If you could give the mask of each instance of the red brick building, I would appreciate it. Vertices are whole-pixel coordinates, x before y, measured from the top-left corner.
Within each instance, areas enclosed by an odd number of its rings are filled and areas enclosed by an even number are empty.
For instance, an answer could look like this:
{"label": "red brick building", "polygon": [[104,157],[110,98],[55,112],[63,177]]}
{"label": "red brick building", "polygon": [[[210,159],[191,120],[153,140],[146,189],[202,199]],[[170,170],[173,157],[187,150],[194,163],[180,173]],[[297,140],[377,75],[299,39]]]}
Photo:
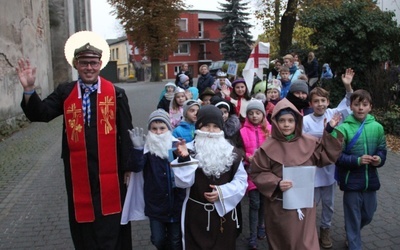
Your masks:
{"label": "red brick building", "polygon": [[[168,61],[161,61],[161,73],[163,79],[170,79],[175,78],[180,66],[185,62],[189,64],[189,69],[194,77],[197,77],[199,73],[198,70],[200,65],[205,64],[210,65],[212,61],[217,61],[222,60],[223,56],[220,52],[220,42],[221,34],[219,30],[222,24],[222,12],[197,10],[189,10],[186,12],[182,13],[178,22],[181,29],[178,40],[179,41],[179,45],[176,51],[168,57]],[[150,60],[146,56],[142,56],[136,47],[133,58],[137,66],[139,61],[150,68]]]}

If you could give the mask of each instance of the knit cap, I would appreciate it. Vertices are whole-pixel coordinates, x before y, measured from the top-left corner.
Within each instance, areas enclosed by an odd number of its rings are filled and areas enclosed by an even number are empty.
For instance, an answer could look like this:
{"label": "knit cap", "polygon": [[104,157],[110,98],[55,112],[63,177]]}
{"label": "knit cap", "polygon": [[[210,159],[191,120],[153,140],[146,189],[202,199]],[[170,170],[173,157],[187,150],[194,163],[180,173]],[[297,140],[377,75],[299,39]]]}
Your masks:
{"label": "knit cap", "polygon": [[179,75],[180,83],[184,84],[182,83],[184,83],[189,80],[189,77],[188,76],[184,74],[181,74]]}
{"label": "knit cap", "polygon": [[188,110],[192,107],[196,105],[200,108],[200,104],[196,101],[192,99],[188,99],[190,100],[186,100],[183,105],[183,117],[186,117]]}
{"label": "knit cap", "polygon": [[275,115],[275,120],[278,121],[281,116],[287,114],[291,114],[294,118],[297,123],[297,117],[295,111],[294,111],[290,108],[286,108],[281,110]]}
{"label": "knit cap", "polygon": [[223,127],[223,115],[220,109],[215,106],[211,105],[208,105],[201,107],[197,114],[197,120],[195,126],[196,129],[199,129],[205,125],[212,123],[216,124],[222,131]]}
{"label": "knit cap", "polygon": [[217,78],[226,78],[227,77],[227,73],[226,73],[222,71],[218,71],[217,74]]}
{"label": "knit cap", "polygon": [[265,108],[261,100],[253,99],[251,100],[250,100],[247,106],[246,111],[246,115],[249,111],[254,110],[258,110],[262,112],[265,118],[266,115]]}
{"label": "knit cap", "polygon": [[220,109],[222,108],[226,108],[231,115],[232,112],[232,115],[235,111],[234,107],[232,103],[219,96],[215,96],[211,98],[211,105],[213,105]]}
{"label": "knit cap", "polygon": [[219,100],[221,101],[214,103],[216,104],[211,103],[215,106],[220,109],[222,108],[226,108],[228,111],[229,113],[230,111],[230,106],[228,102],[224,100]]}
{"label": "knit cap", "polygon": [[282,86],[281,81],[277,79],[273,79],[267,86],[267,90],[271,89],[275,89],[279,91],[279,93],[281,92],[281,88]]}
{"label": "knit cap", "polygon": [[148,129],[150,129],[150,124],[154,121],[160,121],[165,123],[170,131],[172,130],[172,128],[170,120],[169,115],[165,110],[161,109],[158,109],[154,111],[150,114],[148,121]]}
{"label": "knit cap", "polygon": [[165,84],[165,88],[166,90],[168,86],[170,86],[174,88],[175,91],[176,87],[175,83],[171,82],[167,82],[169,83]]}
{"label": "knit cap", "polygon": [[232,82],[232,87],[234,88],[236,84],[241,83],[245,84],[247,87],[246,83],[244,79],[236,79],[236,80]]}
{"label": "knit cap", "polygon": [[298,80],[293,81],[290,87],[290,92],[293,93],[297,91],[300,91],[306,93],[308,96],[308,85],[306,81],[304,80],[296,79]]}
{"label": "knit cap", "polygon": [[175,94],[180,93],[185,93],[185,90],[183,88],[177,87],[176,86],[175,93]]}
{"label": "knit cap", "polygon": [[256,99],[262,101],[264,104],[266,101],[266,95],[264,93],[260,92],[254,95],[254,99]]}

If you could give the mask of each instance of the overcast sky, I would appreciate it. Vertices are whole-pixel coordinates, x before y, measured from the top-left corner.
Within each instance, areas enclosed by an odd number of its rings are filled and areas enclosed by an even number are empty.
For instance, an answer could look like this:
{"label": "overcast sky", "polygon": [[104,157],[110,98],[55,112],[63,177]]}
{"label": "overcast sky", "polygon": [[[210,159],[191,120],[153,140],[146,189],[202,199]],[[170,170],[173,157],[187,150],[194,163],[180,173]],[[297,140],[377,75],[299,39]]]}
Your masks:
{"label": "overcast sky", "polygon": [[[112,9],[111,7],[107,2],[107,0],[91,0],[92,20],[92,30],[107,39],[118,38],[116,37],[123,36],[124,32],[121,26],[114,16],[113,17],[110,13]],[[186,4],[193,5],[191,9],[202,10],[212,10],[219,11],[220,1],[216,0],[185,0]],[[257,29],[253,27],[251,30],[253,36],[253,40],[257,38],[258,34],[262,33],[262,29]],[[251,25],[256,26],[255,18],[250,22]],[[256,2],[256,0],[251,1]]]}

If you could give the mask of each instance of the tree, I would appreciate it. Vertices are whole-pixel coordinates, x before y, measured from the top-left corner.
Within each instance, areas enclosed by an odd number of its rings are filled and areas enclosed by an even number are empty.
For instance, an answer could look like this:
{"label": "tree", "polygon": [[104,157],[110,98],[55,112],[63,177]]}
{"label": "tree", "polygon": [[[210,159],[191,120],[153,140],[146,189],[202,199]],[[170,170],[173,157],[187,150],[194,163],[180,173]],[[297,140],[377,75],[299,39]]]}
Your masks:
{"label": "tree", "polygon": [[[277,49],[282,56],[288,53],[291,46],[294,40],[295,28],[299,29],[299,25],[296,25],[298,17],[297,16],[299,12],[310,7],[323,5],[332,6],[338,6],[344,1],[340,0],[289,0],[285,1],[277,0],[272,1],[270,0],[259,0],[259,8],[255,12],[256,18],[263,21],[262,22],[266,31],[267,32],[274,29],[275,39],[279,39],[279,47]],[[301,42],[307,43],[307,41],[303,41]]]}
{"label": "tree", "polygon": [[146,56],[151,57],[151,81],[160,81],[160,60],[166,58],[178,48],[178,34],[180,30],[177,24],[180,14],[184,10],[185,6],[182,0],[107,0],[115,9],[114,13],[116,13],[127,34],[139,49],[145,52]]}
{"label": "tree", "polygon": [[222,21],[224,23],[220,29],[223,37],[220,41],[223,45],[220,52],[224,55],[224,60],[233,60],[239,62],[246,62],[251,52],[252,37],[249,31],[251,25],[246,22],[249,18],[249,13],[245,12],[250,8],[241,0],[225,0],[229,3],[221,3],[222,8],[220,9],[224,12]]}
{"label": "tree", "polygon": [[364,88],[370,91],[374,100],[383,99],[381,95],[387,90],[389,90],[394,83],[384,85],[382,79],[378,80],[371,73],[376,71],[375,75],[379,74],[382,69],[382,64],[387,61],[398,63],[399,59],[400,29],[395,21],[393,12],[383,12],[376,6],[372,0],[361,0],[357,1],[344,1],[343,4],[334,8],[324,5],[316,6],[304,10],[300,17],[301,25],[311,28],[315,31],[310,38],[313,43],[318,46],[318,51],[319,58],[329,62],[332,68],[336,69],[336,74],[340,75],[346,68],[350,67],[354,69],[356,73],[356,88]]}

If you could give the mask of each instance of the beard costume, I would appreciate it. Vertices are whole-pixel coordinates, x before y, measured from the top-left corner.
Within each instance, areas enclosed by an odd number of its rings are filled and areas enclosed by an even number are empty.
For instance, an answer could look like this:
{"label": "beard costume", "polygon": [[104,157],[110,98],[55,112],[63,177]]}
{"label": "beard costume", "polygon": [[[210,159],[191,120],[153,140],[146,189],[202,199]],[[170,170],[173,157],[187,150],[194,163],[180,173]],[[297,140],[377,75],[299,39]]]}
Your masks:
{"label": "beard costume", "polygon": [[196,152],[195,159],[199,160],[199,165],[202,170],[207,177],[214,176],[220,179],[220,175],[230,170],[232,164],[234,160],[237,155],[233,151],[233,147],[224,137],[223,131],[216,133],[212,133],[196,130],[196,134],[195,143]]}
{"label": "beard costume", "polygon": [[173,138],[171,131],[168,131],[162,134],[158,135],[149,131],[147,136],[146,137],[145,147],[147,147],[149,152],[161,158],[166,159],[168,158],[168,151],[172,148],[172,144],[171,142]]}
{"label": "beard costume", "polygon": [[[183,206],[181,223],[183,235],[183,249],[236,249],[236,240],[241,226],[237,210],[237,207],[244,195],[247,187],[247,174],[244,169],[241,159],[238,155],[237,150],[225,139],[223,131],[214,133],[201,131],[200,129],[210,123],[216,124],[222,130],[223,124],[222,113],[216,106],[208,105],[201,108],[197,114],[196,131],[196,136],[193,143],[194,157],[180,157],[171,163],[172,170],[174,170],[175,182],[178,187],[186,188],[186,198]],[[208,201],[205,196],[206,192],[214,192],[218,192],[218,199],[212,202]],[[216,186],[212,189],[210,185]]]}

